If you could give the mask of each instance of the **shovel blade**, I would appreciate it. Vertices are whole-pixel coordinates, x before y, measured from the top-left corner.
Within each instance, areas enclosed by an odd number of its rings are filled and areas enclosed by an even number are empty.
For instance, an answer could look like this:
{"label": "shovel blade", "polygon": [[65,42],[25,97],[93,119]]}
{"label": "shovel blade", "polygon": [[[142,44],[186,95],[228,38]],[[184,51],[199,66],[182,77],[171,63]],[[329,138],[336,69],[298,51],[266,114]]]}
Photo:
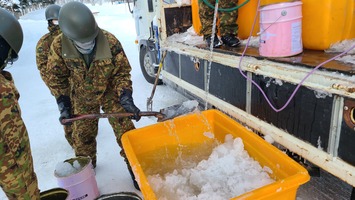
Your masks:
{"label": "shovel blade", "polygon": [[147,101],[147,111],[152,111],[152,105],[153,103],[152,98],[148,98]]}
{"label": "shovel blade", "polygon": [[181,104],[179,104],[167,107],[160,110],[160,113],[163,114],[164,117],[160,118],[158,118],[158,122],[166,121],[167,120],[172,119],[179,116],[191,113],[198,110],[198,102],[195,100],[188,100],[190,101],[186,101]]}

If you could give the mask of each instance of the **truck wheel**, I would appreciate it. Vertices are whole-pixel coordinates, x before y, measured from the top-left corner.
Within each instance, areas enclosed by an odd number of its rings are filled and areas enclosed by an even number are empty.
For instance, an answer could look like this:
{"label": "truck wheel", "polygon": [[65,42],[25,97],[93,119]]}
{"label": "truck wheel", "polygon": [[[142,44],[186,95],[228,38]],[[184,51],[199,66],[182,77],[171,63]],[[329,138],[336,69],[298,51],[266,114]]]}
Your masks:
{"label": "truck wheel", "polygon": [[[154,66],[153,59],[152,61],[151,55],[147,50],[145,46],[144,46],[140,48],[140,64],[143,75],[147,82],[154,84],[156,76],[157,70],[158,72],[158,67],[156,66]],[[157,83],[159,85],[163,84],[162,83],[162,81],[160,78]]]}

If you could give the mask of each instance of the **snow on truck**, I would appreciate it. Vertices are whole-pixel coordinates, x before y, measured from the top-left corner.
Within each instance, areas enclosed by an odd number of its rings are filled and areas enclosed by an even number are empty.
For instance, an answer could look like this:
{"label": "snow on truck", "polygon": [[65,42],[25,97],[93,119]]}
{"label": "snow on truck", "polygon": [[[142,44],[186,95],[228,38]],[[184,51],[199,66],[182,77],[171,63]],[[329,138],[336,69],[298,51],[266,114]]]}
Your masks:
{"label": "snow on truck", "polygon": [[[242,41],[242,46],[235,48],[225,47],[212,49],[205,45],[198,33],[201,25],[198,16],[198,0],[185,1],[163,0],[134,0],[129,3],[135,20],[140,63],[143,75],[148,82],[154,84],[156,76],[161,76],[158,84],[163,83],[193,99],[197,99],[206,108],[215,108],[225,113],[262,136],[270,137],[281,148],[286,149],[290,156],[301,161],[313,175],[318,167],[333,175],[353,187],[355,186],[355,64],[353,55],[355,51],[355,0],[324,0],[321,5],[316,0],[289,1],[285,0],[240,0],[239,16],[237,22],[239,26],[239,37]],[[159,63],[164,63],[159,75]],[[354,189],[351,198],[355,198]]]}

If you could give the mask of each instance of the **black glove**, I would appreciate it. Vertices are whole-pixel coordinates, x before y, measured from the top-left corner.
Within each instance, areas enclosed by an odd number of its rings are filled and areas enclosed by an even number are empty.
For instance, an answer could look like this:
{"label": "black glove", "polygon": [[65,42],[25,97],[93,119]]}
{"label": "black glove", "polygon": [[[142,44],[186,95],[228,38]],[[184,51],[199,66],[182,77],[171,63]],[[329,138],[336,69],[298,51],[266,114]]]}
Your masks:
{"label": "black glove", "polygon": [[70,125],[73,123],[71,122],[63,123],[62,120],[64,119],[68,119],[72,117],[71,112],[71,104],[70,97],[62,95],[56,99],[58,106],[59,112],[60,110],[60,115],[59,120],[62,125]]}
{"label": "black glove", "polygon": [[125,111],[130,113],[134,113],[134,116],[130,117],[138,122],[140,120],[141,116],[139,115],[140,111],[140,109],[136,107],[133,101],[132,92],[130,90],[126,89],[124,89],[121,94],[120,97],[120,103],[125,110]]}

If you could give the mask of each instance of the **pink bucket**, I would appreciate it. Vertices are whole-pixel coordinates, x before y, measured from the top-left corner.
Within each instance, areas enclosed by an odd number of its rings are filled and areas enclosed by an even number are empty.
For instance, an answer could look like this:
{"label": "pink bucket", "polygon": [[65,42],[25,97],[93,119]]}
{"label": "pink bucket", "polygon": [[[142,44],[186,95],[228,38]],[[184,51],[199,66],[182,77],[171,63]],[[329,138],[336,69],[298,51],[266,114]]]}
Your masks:
{"label": "pink bucket", "polygon": [[59,187],[63,188],[69,191],[69,195],[68,200],[92,200],[98,197],[99,193],[97,183],[95,177],[95,173],[92,166],[91,159],[87,157],[77,157],[66,160],[62,163],[58,163],[56,167],[55,174]]}
{"label": "pink bucket", "polygon": [[292,56],[300,53],[303,51],[302,38],[302,2],[298,1],[293,2],[288,2],[268,5],[261,8],[260,11],[260,36],[259,55],[267,57],[283,57]]}

